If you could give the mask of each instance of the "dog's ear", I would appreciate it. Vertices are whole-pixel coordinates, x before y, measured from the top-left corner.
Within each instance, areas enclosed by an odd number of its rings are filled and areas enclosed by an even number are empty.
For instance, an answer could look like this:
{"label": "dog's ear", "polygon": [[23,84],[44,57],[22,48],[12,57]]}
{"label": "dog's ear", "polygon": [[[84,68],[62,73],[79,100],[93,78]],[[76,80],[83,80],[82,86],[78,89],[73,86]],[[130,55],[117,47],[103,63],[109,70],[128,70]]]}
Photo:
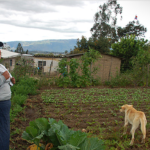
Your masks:
{"label": "dog's ear", "polygon": [[125,106],[121,106],[121,109],[125,110]]}
{"label": "dog's ear", "polygon": [[133,107],[133,105],[130,106]]}

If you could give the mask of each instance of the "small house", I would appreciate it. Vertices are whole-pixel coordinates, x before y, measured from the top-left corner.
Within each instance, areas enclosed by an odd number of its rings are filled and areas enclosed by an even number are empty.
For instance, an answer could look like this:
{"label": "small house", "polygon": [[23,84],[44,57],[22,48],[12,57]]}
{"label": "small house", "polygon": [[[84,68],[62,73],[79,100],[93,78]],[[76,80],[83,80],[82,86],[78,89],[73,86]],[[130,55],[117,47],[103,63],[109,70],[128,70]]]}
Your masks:
{"label": "small house", "polygon": [[[100,78],[102,82],[107,81],[108,81],[112,78],[110,77],[116,77],[117,73],[120,73],[121,59],[117,57],[111,55],[105,54],[101,54],[102,57],[98,59],[95,63],[91,64],[92,65],[88,67],[91,67],[91,72],[95,66],[97,68],[97,72],[92,76],[95,78]],[[78,54],[71,54],[67,56],[68,58],[68,60],[74,58],[79,59],[80,61],[78,62],[82,63],[83,62],[80,59],[83,54],[84,56],[84,53],[80,53]],[[81,70],[78,72],[81,73]],[[68,71],[69,73],[69,69],[68,67]]]}
{"label": "small house", "polygon": [[21,54],[19,53],[13,52],[8,50],[0,49],[1,53],[0,54],[1,59],[0,57],[1,62],[0,63],[4,65],[9,71],[12,71],[14,69],[17,59],[21,58]]}
{"label": "small house", "polygon": [[45,74],[57,75],[55,74],[57,74],[57,70],[58,64],[59,62],[62,58],[58,56],[45,56],[47,55],[43,56],[42,55],[40,56],[41,55],[37,56],[35,54],[34,59],[34,66],[38,68],[39,70],[40,71]]}

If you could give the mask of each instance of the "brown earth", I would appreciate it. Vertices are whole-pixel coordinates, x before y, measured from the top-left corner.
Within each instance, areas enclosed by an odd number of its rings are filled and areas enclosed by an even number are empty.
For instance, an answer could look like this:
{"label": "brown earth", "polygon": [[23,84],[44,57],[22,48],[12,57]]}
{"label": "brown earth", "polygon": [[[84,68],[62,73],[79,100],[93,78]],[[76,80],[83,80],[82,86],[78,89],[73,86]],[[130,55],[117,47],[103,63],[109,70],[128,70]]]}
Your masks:
{"label": "brown earth", "polygon": [[[43,103],[43,99],[42,101],[40,94],[32,96],[29,96],[25,105],[26,107],[24,111],[19,114],[13,123],[11,123],[11,132],[15,131],[16,129],[20,129],[20,131],[19,132],[12,135],[11,134],[10,145],[11,149],[15,148],[15,150],[25,150],[31,143],[27,142],[27,141],[22,139],[21,136],[26,127],[29,126],[29,122],[38,118],[44,117],[45,118],[53,118],[57,120],[57,121],[62,120],[69,128],[73,128],[75,130],[79,130],[86,129],[88,133],[91,133],[91,135],[97,135],[101,139],[101,135],[105,141],[105,139],[116,140],[120,140],[124,141],[127,140],[123,137],[121,137],[121,135],[123,131],[124,118],[124,114],[120,113],[119,111],[119,107],[111,102],[109,105],[105,105],[105,102],[100,102],[84,103],[78,102],[76,106],[72,103],[68,103],[67,108],[65,103],[59,103],[56,105],[53,103]],[[147,145],[139,143],[141,142],[141,140],[142,134],[139,128],[136,132],[135,137],[135,145],[131,147],[126,148],[126,150],[143,150],[150,149],[150,144],[148,141],[150,137],[150,129],[147,129],[147,136],[146,141]],[[139,106],[140,110],[144,111],[147,116],[148,112],[146,108],[144,103]],[[131,127],[132,126],[128,127],[127,137],[130,141],[131,137],[130,132]],[[117,150],[121,150],[121,148],[116,143],[115,147]],[[39,90],[41,94],[46,88],[44,88]],[[103,129],[102,133],[99,127]],[[103,87],[97,87],[100,88],[105,88]],[[122,116],[123,117],[118,117],[118,116]],[[71,107],[74,106],[73,108]]]}

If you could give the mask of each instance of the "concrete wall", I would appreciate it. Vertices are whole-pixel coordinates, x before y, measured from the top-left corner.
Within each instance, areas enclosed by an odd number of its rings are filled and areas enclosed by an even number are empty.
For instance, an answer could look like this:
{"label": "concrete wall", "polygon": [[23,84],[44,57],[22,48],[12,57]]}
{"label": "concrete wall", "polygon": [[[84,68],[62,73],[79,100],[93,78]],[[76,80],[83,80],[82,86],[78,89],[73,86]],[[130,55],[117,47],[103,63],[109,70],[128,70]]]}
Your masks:
{"label": "concrete wall", "polygon": [[53,64],[51,68],[51,73],[55,74],[54,73],[56,74],[57,73],[57,69],[59,61],[63,58],[56,58],[42,57],[34,57],[34,66],[37,67],[38,67],[38,61],[46,61],[46,66],[43,66],[44,70],[43,68],[43,72],[48,73],[50,70],[50,65],[52,62],[53,60]]}

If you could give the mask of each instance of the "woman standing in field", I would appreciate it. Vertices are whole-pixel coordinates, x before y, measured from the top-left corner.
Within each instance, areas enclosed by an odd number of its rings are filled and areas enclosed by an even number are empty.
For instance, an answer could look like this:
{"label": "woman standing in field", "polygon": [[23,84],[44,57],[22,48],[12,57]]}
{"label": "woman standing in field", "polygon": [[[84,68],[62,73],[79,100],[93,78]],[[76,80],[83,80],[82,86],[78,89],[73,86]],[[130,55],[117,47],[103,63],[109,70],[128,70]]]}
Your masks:
{"label": "woman standing in field", "polygon": [[[7,70],[2,64],[0,67],[0,148],[2,150],[9,150],[9,146],[10,130],[10,114],[11,100],[10,102],[11,96],[10,81],[14,84],[15,84],[15,78],[10,78],[11,76],[9,72]],[[2,41],[1,43],[0,41],[0,47],[4,46],[3,45]],[[1,50],[0,52],[0,60],[1,58]],[[4,67],[1,68],[1,66],[2,66]]]}

